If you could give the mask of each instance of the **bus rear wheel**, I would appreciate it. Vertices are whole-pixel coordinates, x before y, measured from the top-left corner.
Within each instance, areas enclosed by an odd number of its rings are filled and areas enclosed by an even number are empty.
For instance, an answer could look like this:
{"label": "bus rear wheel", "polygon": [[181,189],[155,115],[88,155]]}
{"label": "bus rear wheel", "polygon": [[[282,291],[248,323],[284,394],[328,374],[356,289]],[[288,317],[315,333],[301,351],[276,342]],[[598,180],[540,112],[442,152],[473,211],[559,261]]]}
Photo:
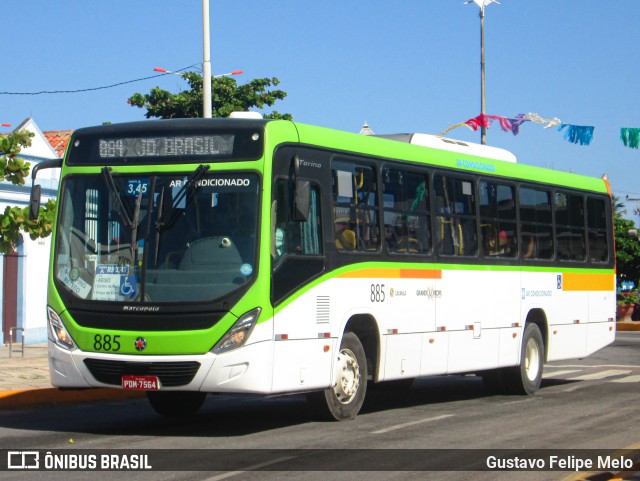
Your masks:
{"label": "bus rear wheel", "polygon": [[307,397],[310,404],[314,407],[317,414],[324,419],[340,421],[354,419],[360,410],[365,398],[367,382],[367,365],[365,351],[357,335],[351,332],[346,332],[343,336],[337,361],[337,381],[335,386],[320,392],[309,393]]}
{"label": "bus rear wheel", "polygon": [[532,395],[538,390],[541,384],[544,362],[544,344],[542,335],[538,326],[533,323],[527,323],[525,327],[521,349],[520,365],[505,370],[504,375],[504,383],[507,390],[511,393],[515,394]]}
{"label": "bus rear wheel", "polygon": [[181,391],[147,391],[147,397],[154,410],[159,414],[166,417],[186,417],[191,416],[197,413],[204,403],[207,393],[203,392]]}

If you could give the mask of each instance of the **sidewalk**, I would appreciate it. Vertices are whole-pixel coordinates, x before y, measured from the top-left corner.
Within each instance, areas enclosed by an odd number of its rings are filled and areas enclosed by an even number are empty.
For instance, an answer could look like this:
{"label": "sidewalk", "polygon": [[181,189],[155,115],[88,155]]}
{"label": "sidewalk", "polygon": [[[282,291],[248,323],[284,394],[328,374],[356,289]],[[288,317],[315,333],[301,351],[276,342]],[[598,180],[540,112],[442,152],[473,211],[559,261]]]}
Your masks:
{"label": "sidewalk", "polygon": [[8,345],[0,345],[0,410],[47,404],[71,403],[132,398],[133,397],[141,397],[145,395],[143,391],[126,391],[118,389],[95,389],[62,391],[52,386],[50,381],[48,359],[48,348],[46,343],[24,345],[24,353],[20,352],[22,344],[13,344],[13,349],[11,353]]}

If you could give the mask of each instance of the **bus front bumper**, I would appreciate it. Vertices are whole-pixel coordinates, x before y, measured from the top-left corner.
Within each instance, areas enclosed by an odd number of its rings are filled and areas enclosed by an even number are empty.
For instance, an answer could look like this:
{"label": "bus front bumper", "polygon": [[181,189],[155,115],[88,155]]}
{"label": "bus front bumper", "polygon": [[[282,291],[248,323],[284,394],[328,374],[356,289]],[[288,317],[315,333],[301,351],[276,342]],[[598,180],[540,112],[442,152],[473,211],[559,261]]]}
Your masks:
{"label": "bus front bumper", "polygon": [[121,355],[85,352],[79,350],[69,351],[49,341],[48,346],[51,383],[56,387],[78,389],[97,387],[104,388],[123,388],[122,376],[133,375],[157,376],[161,390],[265,394],[270,394],[272,390],[272,374],[273,344],[269,342],[260,342],[245,346],[237,350],[217,355],[210,353],[199,355],[153,356],[131,355]]}

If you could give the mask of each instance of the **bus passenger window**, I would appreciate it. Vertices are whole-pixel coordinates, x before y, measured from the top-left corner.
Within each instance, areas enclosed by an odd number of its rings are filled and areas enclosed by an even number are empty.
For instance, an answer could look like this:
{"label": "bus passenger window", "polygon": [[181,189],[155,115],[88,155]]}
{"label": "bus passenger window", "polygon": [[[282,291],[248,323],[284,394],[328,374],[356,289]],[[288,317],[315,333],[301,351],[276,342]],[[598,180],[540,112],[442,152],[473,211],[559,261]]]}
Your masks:
{"label": "bus passenger window", "polygon": [[485,256],[514,257],[517,253],[517,234],[515,221],[516,217],[515,200],[515,187],[511,185],[485,181],[479,183],[480,220],[483,250]]}
{"label": "bus passenger window", "polygon": [[[521,231],[523,243],[522,252],[523,257],[530,259],[534,259],[549,260],[553,258],[554,252],[554,246],[553,227],[551,211],[551,196],[548,191],[526,187],[521,187],[518,194],[520,214],[520,223],[519,227]],[[529,250],[527,243],[527,238],[533,238],[534,248],[530,257],[526,256]]]}
{"label": "bus passenger window", "polygon": [[310,206],[308,219],[303,222],[291,221],[291,203],[290,182],[286,180],[280,180],[277,185],[272,215],[275,215],[272,233],[272,246],[271,253],[275,264],[288,254],[307,255],[321,255],[321,241],[319,195],[317,186],[312,185],[310,192]]}
{"label": "bus passenger window", "polygon": [[607,241],[608,237],[607,224],[607,207],[604,200],[588,197],[587,202],[588,249],[589,249],[588,255],[591,262],[607,262],[609,258],[609,249]]}
{"label": "bus passenger window", "polygon": [[385,237],[386,248],[389,252],[403,254],[428,254],[431,250],[430,232],[431,228],[427,175],[423,173],[413,172],[396,169],[386,168],[382,170]]}
{"label": "bus passenger window", "polygon": [[378,251],[380,246],[380,237],[377,192],[377,184],[375,172],[372,166],[359,163],[342,161],[334,161],[332,165],[334,231],[336,248],[340,251],[346,251],[353,250],[363,252],[371,252]]}
{"label": "bus passenger window", "polygon": [[556,231],[558,254],[559,260],[574,261],[584,261],[586,257],[585,216],[584,199],[582,195],[569,194],[562,192],[556,192],[554,196],[556,216]]}
{"label": "bus passenger window", "polygon": [[434,175],[434,193],[436,220],[435,231],[438,253],[442,255],[465,256],[476,256],[478,251],[475,185],[470,179],[459,178],[440,175]]}

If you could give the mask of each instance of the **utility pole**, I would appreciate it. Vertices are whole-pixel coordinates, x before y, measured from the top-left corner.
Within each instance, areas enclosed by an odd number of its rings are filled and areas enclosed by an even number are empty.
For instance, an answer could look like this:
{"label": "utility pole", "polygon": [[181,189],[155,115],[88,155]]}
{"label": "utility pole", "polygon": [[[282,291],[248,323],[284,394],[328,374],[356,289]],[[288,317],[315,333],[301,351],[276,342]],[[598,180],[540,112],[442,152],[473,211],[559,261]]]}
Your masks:
{"label": "utility pole", "polygon": [[[481,37],[481,114],[484,116],[486,113],[486,105],[485,82],[485,39],[484,28],[485,6],[484,2],[480,7]],[[481,144],[486,146],[486,128],[483,123],[481,127]]]}
{"label": "utility pole", "polygon": [[[486,113],[485,75],[485,38],[484,27],[485,9],[488,4],[493,3],[499,4],[499,2],[495,0],[469,0],[464,4],[475,3],[480,7],[480,22],[481,44],[481,59],[480,63],[481,67],[481,114],[483,117]],[[483,124],[481,127],[481,144],[486,145],[486,128]]]}
{"label": "utility pole", "polygon": [[202,0],[203,32],[203,118],[212,118],[212,83],[211,72],[210,49],[209,15],[209,0]]}

